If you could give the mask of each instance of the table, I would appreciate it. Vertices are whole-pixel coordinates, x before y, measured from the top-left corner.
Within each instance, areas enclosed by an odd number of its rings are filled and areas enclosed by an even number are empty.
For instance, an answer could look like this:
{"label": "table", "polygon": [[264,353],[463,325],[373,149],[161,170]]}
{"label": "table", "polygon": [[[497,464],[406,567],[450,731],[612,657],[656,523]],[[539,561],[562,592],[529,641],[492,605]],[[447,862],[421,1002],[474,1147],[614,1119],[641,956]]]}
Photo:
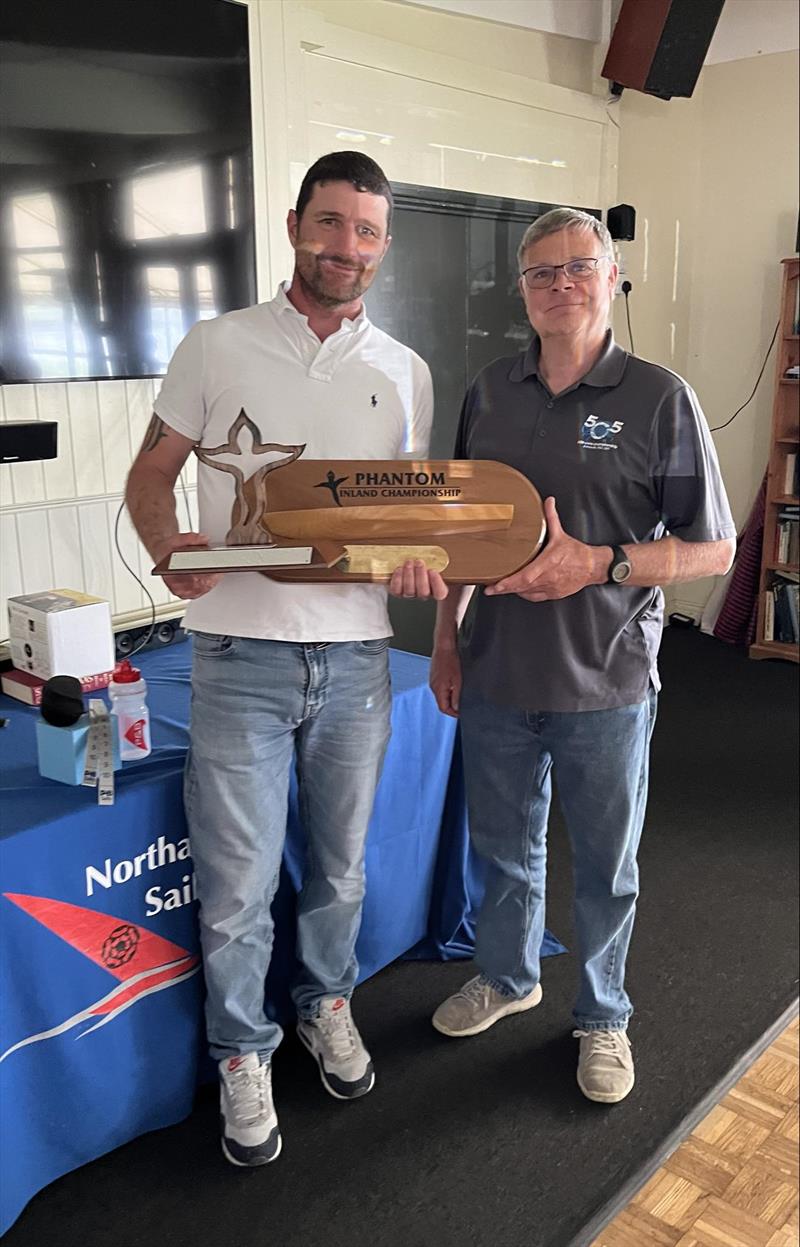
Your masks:
{"label": "table", "polygon": [[[115,806],[98,807],[94,790],[42,780],[36,769],[34,727],[38,712],[2,696],[2,714],[11,720],[1,735],[0,915],[0,1075],[2,1191],[0,1233],[7,1229],[34,1193],[58,1177],[145,1132],[176,1123],[189,1115],[205,1051],[200,964],[191,862],[182,804],[182,772],[188,741],[190,642],[140,655],[151,713],[153,753],[118,772]],[[447,957],[470,956],[481,885],[469,852],[455,721],[439,714],[427,685],[428,659],[392,650],[393,733],[371,820],[366,857],[367,890],[357,951],[361,981],[401,955]],[[304,846],[293,786],[281,883],[273,908],[277,932],[267,990],[271,1013],[283,1022],[292,1016],[288,990],[294,955],[294,899],[299,889]],[[542,953],[563,951],[548,933]]]}

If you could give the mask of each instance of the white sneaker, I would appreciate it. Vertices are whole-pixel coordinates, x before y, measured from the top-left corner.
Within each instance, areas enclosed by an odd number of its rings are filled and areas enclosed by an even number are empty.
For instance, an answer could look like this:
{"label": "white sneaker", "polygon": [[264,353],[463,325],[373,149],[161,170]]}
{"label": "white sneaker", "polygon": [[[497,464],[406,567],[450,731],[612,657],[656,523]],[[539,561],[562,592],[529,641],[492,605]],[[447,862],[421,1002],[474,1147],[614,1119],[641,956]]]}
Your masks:
{"label": "white sneaker", "polygon": [[624,1030],[578,1030],[573,1031],[573,1036],[580,1039],[577,1079],[580,1090],[590,1100],[602,1103],[617,1103],[628,1095],[634,1084],[634,1068],[630,1043]]}
{"label": "white sneaker", "polygon": [[375,1078],[372,1062],[353,1020],[349,1003],[344,997],[327,997],[322,999],[318,1017],[314,1019],[299,1019],[297,1029],[299,1038],[317,1061],[323,1084],[332,1096],[341,1100],[350,1100],[367,1094],[374,1086]]}
{"label": "white sneaker", "polygon": [[539,1004],[542,998],[542,989],[540,983],[526,996],[518,999],[509,997],[496,991],[484,977],[479,975],[469,981],[456,993],[443,1002],[434,1013],[432,1020],[433,1026],[443,1034],[452,1037],[465,1037],[475,1035],[486,1030],[503,1017],[528,1010]]}
{"label": "white sneaker", "polygon": [[222,1147],[223,1153],[233,1165],[247,1167],[264,1165],[276,1159],[281,1150],[282,1142],[272,1096],[270,1063],[261,1063],[258,1052],[251,1052],[245,1055],[235,1056],[219,1062],[220,1080],[220,1104]]}

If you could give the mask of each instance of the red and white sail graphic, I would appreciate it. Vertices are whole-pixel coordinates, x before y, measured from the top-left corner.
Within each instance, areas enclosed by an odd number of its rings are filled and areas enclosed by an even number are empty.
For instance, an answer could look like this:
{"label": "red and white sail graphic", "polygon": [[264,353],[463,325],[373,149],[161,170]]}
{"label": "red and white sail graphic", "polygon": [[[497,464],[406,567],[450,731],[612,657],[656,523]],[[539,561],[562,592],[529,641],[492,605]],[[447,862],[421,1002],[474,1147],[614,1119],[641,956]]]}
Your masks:
{"label": "red and white sail graphic", "polygon": [[19,1048],[56,1036],[84,1022],[99,1019],[82,1031],[79,1038],[104,1025],[140,999],[192,977],[200,969],[200,957],[159,935],[127,920],[54,899],[5,892],[5,897],[118,980],[118,985],[106,995],[55,1027],[19,1041],[0,1055],[0,1063]]}

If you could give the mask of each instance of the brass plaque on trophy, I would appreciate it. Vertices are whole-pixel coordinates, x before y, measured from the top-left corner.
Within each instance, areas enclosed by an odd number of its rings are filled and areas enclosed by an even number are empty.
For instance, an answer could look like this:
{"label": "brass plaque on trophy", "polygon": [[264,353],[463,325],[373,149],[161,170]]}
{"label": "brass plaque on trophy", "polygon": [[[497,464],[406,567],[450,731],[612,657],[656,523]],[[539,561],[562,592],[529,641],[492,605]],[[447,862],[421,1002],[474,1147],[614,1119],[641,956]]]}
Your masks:
{"label": "brass plaque on trophy", "polygon": [[[236,487],[230,527],[224,546],[173,551],[153,569],[155,575],[188,572],[260,571],[278,580],[311,583],[387,582],[395,569],[409,559],[421,559],[429,569],[439,571],[449,584],[492,583],[520,569],[539,553],[546,531],[540,496],[525,476],[503,463],[485,460],[301,460],[304,447],[262,442],[257,426],[241,411],[223,447],[195,449],[204,465],[232,474]],[[240,445],[243,435],[252,439],[250,458],[258,466],[247,476],[247,453]],[[237,456],[246,461],[240,464],[225,461]]]}

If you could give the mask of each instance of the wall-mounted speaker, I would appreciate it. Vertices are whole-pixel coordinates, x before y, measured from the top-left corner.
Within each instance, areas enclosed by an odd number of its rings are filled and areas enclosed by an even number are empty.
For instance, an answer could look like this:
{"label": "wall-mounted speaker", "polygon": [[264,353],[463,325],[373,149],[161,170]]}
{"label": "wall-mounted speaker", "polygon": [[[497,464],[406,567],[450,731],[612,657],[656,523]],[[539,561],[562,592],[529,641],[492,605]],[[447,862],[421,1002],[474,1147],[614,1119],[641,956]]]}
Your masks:
{"label": "wall-mounted speaker", "polygon": [[601,74],[610,81],[612,92],[619,95],[626,86],[667,100],[673,96],[691,97],[724,4],[725,0],[623,0]]}
{"label": "wall-mounted speaker", "polygon": [[54,421],[7,421],[0,424],[0,463],[9,463],[52,459],[57,457],[57,440],[58,424]]}
{"label": "wall-mounted speaker", "polygon": [[612,239],[623,241],[633,241],[635,237],[636,210],[632,205],[620,204],[608,209],[606,220],[606,224]]}

